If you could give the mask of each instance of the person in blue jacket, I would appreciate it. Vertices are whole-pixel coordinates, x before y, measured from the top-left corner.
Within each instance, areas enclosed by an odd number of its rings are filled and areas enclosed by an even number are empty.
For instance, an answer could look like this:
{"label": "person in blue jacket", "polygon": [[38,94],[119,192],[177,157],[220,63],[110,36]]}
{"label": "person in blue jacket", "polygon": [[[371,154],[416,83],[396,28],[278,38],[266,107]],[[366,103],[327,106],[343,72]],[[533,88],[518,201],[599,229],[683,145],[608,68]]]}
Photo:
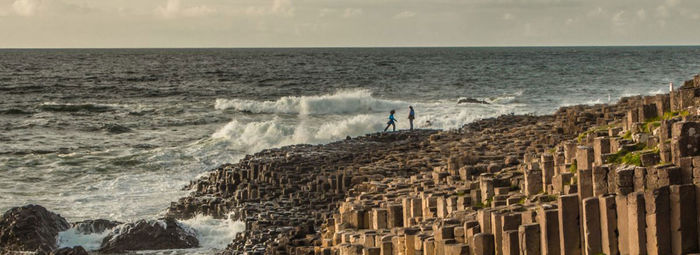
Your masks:
{"label": "person in blue jacket", "polygon": [[397,131],[396,130],[395,122],[399,122],[394,118],[395,110],[391,110],[390,113],[389,120],[385,129],[384,128],[384,132],[385,130],[386,132],[390,125],[391,126],[393,127],[393,131]]}
{"label": "person in blue jacket", "polygon": [[410,111],[409,112],[408,118],[410,125],[410,130],[413,130],[413,121],[415,118],[415,114],[414,110],[412,106],[409,106]]}

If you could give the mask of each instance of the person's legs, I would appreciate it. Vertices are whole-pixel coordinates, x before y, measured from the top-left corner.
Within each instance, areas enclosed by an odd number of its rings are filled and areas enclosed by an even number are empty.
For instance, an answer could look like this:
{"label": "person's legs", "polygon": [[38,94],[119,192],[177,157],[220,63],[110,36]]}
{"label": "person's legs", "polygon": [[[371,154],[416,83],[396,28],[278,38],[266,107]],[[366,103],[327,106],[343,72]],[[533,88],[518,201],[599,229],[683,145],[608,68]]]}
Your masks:
{"label": "person's legs", "polygon": [[409,119],[410,125],[410,130],[413,130],[413,119]]}
{"label": "person's legs", "polygon": [[391,127],[391,123],[389,123],[384,130],[386,132],[388,129],[390,125]]}
{"label": "person's legs", "polygon": [[393,132],[394,131],[396,131],[396,128],[395,123],[390,124],[392,125]]}

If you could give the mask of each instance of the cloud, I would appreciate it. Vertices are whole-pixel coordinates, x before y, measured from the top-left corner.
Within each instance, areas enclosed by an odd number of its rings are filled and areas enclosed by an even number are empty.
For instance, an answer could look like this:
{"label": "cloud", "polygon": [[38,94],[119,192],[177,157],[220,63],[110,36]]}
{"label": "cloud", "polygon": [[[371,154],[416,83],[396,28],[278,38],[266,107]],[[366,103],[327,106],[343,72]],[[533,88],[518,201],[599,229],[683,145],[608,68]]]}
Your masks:
{"label": "cloud", "polygon": [[666,6],[661,5],[656,8],[656,13],[657,17],[664,18],[669,16],[669,13],[668,8],[664,7]]}
{"label": "cloud", "polygon": [[642,20],[646,19],[647,13],[646,15],[646,11],[645,9],[641,9],[637,11],[637,17]]}
{"label": "cloud", "polygon": [[599,15],[603,13],[604,11],[602,7],[597,7],[597,8],[588,12],[587,15],[589,17],[594,17]]}
{"label": "cloud", "polygon": [[513,15],[510,13],[506,13],[503,15],[503,19],[506,20],[513,20],[515,18],[514,15]]}
{"label": "cloud", "polygon": [[319,11],[319,17],[324,17],[331,16],[335,11],[334,9],[324,8]]}
{"label": "cloud", "polygon": [[622,10],[613,15],[612,20],[613,24],[617,26],[621,26],[625,25],[624,15],[626,11]]}
{"label": "cloud", "polygon": [[403,19],[415,17],[417,14],[415,12],[409,11],[403,11],[393,16],[394,19]]}
{"label": "cloud", "polygon": [[20,15],[21,16],[34,16],[36,13],[41,3],[40,0],[16,0],[12,5],[12,7],[16,14]]}
{"label": "cloud", "polygon": [[179,0],[168,0],[164,6],[160,6],[156,7],[155,11],[158,16],[165,18],[189,17],[193,17],[206,16],[217,11],[204,5],[191,7],[187,8],[183,8]]}
{"label": "cloud", "polygon": [[666,4],[669,6],[674,6],[678,5],[681,1],[682,0],[666,0]]}
{"label": "cloud", "polygon": [[348,18],[362,15],[364,11],[362,9],[354,8],[346,8],[342,16],[345,18]]}
{"label": "cloud", "polygon": [[292,4],[291,0],[273,0],[270,6],[251,6],[246,9],[245,13],[249,15],[256,16],[273,15],[290,17],[294,16],[295,10],[294,6]]}

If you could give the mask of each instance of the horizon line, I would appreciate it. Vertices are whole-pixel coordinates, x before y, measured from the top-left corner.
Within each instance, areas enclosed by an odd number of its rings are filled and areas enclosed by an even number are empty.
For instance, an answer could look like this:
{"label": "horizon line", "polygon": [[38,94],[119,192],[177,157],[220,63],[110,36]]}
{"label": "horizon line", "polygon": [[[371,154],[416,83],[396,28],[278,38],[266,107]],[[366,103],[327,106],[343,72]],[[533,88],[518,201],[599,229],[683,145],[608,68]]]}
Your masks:
{"label": "horizon line", "polygon": [[569,48],[585,48],[608,47],[700,47],[700,44],[622,44],[616,45],[612,45],[493,45],[457,46],[214,46],[192,47],[6,47],[8,48],[0,47],[0,50],[61,50],[84,49],[347,49],[356,48],[360,49],[379,48]]}

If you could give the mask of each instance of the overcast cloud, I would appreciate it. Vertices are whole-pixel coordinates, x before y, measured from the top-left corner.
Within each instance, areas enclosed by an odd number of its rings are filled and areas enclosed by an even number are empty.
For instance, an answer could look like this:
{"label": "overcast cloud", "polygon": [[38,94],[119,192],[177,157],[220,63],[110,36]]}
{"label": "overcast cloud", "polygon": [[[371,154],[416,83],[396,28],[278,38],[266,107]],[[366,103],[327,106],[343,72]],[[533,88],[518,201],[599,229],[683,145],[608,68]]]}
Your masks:
{"label": "overcast cloud", "polygon": [[700,1],[696,0],[0,0],[0,48],[53,47],[305,47],[328,46],[454,46],[619,45],[700,44]]}

